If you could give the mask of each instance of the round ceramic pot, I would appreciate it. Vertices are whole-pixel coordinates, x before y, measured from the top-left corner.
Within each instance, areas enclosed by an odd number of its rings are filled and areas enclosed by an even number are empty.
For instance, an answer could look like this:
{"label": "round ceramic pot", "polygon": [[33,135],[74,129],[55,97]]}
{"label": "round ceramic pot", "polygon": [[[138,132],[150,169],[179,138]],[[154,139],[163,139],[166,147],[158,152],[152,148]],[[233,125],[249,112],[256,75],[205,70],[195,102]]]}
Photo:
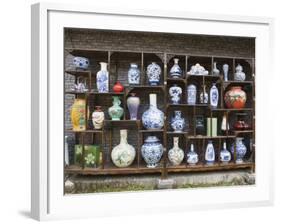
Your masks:
{"label": "round ceramic pot", "polygon": [[74,57],[73,60],[73,65],[74,65],[76,69],[84,69],[84,70],[88,69],[89,63],[89,59],[88,59],[84,57]]}
{"label": "round ceramic pot", "polygon": [[101,109],[101,106],[97,106],[94,108],[96,108],[94,112],[92,114],[92,122],[95,129],[102,129],[103,125],[104,117],[104,113]]}
{"label": "round ceramic pot", "polygon": [[246,98],[246,94],[242,89],[242,87],[238,86],[232,86],[230,90],[225,93],[224,100],[227,107],[228,108],[233,108],[237,109],[244,108],[246,102],[247,96]]}
{"label": "round ceramic pot", "polygon": [[130,67],[128,71],[128,83],[130,84],[137,85],[135,84],[140,84],[140,70],[138,69],[138,65],[134,63],[132,63],[131,62]]}
{"label": "round ceramic pot", "polygon": [[159,85],[160,81],[161,71],[162,73],[160,66],[154,62],[151,63],[151,64],[147,66],[147,70],[146,73],[148,78],[149,84],[153,86],[158,85]]}
{"label": "round ceramic pot", "polygon": [[127,130],[120,130],[120,143],[116,146],[113,149],[111,153],[111,158],[113,162],[116,166],[121,168],[130,166],[133,162],[135,158],[136,154],[135,148],[131,145],[128,144],[127,139]]}
{"label": "round ceramic pot", "polygon": [[161,159],[164,149],[163,151],[163,146],[160,142],[158,138],[155,136],[148,136],[145,140],[145,141],[141,148],[141,153],[143,158],[147,164],[147,167],[150,168],[155,168]]}
{"label": "round ceramic pot", "polygon": [[243,163],[243,159],[246,154],[247,150],[247,149],[243,142],[243,138],[241,137],[237,138],[236,137],[236,141],[234,145],[233,143],[231,147],[231,152],[234,156],[234,152],[235,146],[236,144],[236,163]]}
{"label": "round ceramic pot", "polygon": [[179,104],[181,100],[182,90],[182,88],[175,84],[169,88],[169,92],[170,100],[172,104]]}
{"label": "round ceramic pot", "polygon": [[118,96],[114,96],[112,97],[113,99],[113,106],[108,109],[108,112],[110,116],[112,119],[113,120],[120,120],[120,119],[123,115],[124,111],[122,107],[120,106],[121,104],[121,102]]}
{"label": "round ceramic pot", "polygon": [[136,96],[136,94],[135,93],[131,93],[131,97],[130,95],[127,100],[127,105],[130,115],[130,120],[137,120],[138,114],[138,110],[140,103],[140,98]]}

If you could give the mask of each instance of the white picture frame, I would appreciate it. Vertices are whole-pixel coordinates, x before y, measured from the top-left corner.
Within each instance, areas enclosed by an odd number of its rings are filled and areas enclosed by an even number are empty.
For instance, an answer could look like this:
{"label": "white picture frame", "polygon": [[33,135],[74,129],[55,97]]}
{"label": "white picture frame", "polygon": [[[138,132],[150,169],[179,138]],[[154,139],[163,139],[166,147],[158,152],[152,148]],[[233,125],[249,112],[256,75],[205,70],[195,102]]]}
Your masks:
{"label": "white picture frame", "polygon": [[[274,146],[269,133],[264,130],[270,130],[270,111],[265,108],[270,108],[270,102],[264,92],[271,93],[269,80],[264,74],[269,73],[274,75],[268,60],[273,56],[273,19],[267,18],[192,13],[186,12],[158,11],[115,9],[106,9],[77,5],[68,5],[44,3],[32,4],[32,186],[31,213],[33,218],[39,220],[45,220],[67,218],[96,217],[146,213],[182,211],[199,209],[269,205],[273,204],[273,154]],[[256,37],[256,164],[256,184],[252,186],[210,188],[179,190],[166,190],[143,192],[101,193],[97,194],[70,195],[64,196],[63,191],[63,124],[63,80],[61,76],[63,72],[63,27],[74,27],[100,29],[125,30],[182,33],[216,35],[241,36]]]}

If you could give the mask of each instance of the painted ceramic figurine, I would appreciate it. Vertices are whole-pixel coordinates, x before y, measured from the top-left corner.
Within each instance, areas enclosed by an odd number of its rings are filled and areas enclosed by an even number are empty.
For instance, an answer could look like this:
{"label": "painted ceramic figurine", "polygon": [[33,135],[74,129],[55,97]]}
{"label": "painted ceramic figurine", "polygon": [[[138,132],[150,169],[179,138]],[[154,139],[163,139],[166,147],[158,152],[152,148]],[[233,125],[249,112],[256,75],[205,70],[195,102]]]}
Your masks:
{"label": "painted ceramic figurine", "polygon": [[244,81],[246,78],[246,76],[244,72],[243,71],[243,67],[239,64],[238,64],[235,69],[236,71],[234,75],[234,80],[237,81]]}

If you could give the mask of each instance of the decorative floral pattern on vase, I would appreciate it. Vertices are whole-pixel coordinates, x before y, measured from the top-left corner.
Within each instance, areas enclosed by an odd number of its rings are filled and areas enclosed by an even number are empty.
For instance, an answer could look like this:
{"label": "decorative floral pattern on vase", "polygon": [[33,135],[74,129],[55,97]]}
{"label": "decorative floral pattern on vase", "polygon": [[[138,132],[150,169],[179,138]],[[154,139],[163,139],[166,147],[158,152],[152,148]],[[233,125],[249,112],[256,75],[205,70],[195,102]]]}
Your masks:
{"label": "decorative floral pattern on vase", "polygon": [[133,162],[135,158],[136,154],[135,148],[127,142],[127,130],[120,130],[120,143],[116,146],[113,149],[111,153],[111,158],[116,167],[120,167],[118,168],[126,167],[130,166]]}
{"label": "decorative floral pattern on vase", "polygon": [[189,86],[188,84],[187,91],[187,104],[191,105],[195,105],[196,104],[196,100],[197,90],[196,86],[192,84],[190,84]]}
{"label": "decorative floral pattern on vase", "polygon": [[231,153],[234,155],[235,148],[236,146],[236,161],[234,162],[239,163],[243,163],[243,159],[246,154],[247,150],[247,149],[243,142],[243,138],[241,137],[237,138],[236,137],[236,141],[233,145],[232,143],[231,149]]}
{"label": "decorative floral pattern on vase", "polygon": [[224,64],[223,67],[223,71],[224,81],[228,81],[229,64],[228,66],[228,64]]}
{"label": "decorative floral pattern on vase", "polygon": [[210,90],[210,104],[212,108],[217,108],[219,99],[219,95],[218,88],[217,88],[215,83],[213,83],[213,85]]}
{"label": "decorative floral pattern on vase", "polygon": [[158,95],[154,94],[149,94],[150,98],[150,105],[149,109],[144,112],[142,116],[142,120],[143,126],[147,129],[152,129],[150,130],[157,129],[162,129],[162,128],[164,125],[164,113],[160,110],[157,108],[156,97]]}
{"label": "decorative floral pattern on vase", "polygon": [[72,104],[71,115],[71,120],[73,127],[73,131],[82,131],[86,130],[86,103],[85,99],[75,99],[74,102],[73,106]]}
{"label": "decorative floral pattern on vase", "polygon": [[245,73],[243,71],[243,67],[239,64],[238,64],[235,69],[236,71],[234,75],[234,80],[237,81],[245,81],[246,77]]}
{"label": "decorative floral pattern on vase", "polygon": [[241,86],[232,86],[230,90],[225,93],[224,100],[227,107],[228,108],[232,108],[239,109],[244,108],[246,102],[247,96],[246,98],[246,93],[243,91]]}
{"label": "decorative floral pattern on vase", "polygon": [[131,97],[130,95],[127,100],[127,105],[130,115],[130,120],[137,120],[138,114],[138,110],[140,103],[140,98],[136,96],[136,94],[135,93],[131,93]]}
{"label": "decorative floral pattern on vase", "polygon": [[161,68],[157,63],[153,62],[147,66],[147,70],[146,72],[148,79],[150,85],[153,86],[159,85],[161,76],[161,72],[162,72]]}
{"label": "decorative floral pattern on vase", "polygon": [[212,165],[214,163],[215,159],[215,152],[213,144],[211,140],[209,140],[206,148],[205,155],[205,160],[208,165]]}
{"label": "decorative floral pattern on vase", "polygon": [[192,143],[190,146],[190,150],[187,154],[187,163],[190,165],[196,165],[198,163],[199,159],[198,160],[198,155],[195,151],[194,149],[194,145]]}
{"label": "decorative floral pattern on vase", "polygon": [[94,108],[96,108],[94,112],[92,114],[92,122],[95,129],[102,129],[103,125],[104,117],[104,113],[101,109],[101,106],[97,106]]}
{"label": "decorative floral pattern on vase", "polygon": [[88,69],[89,63],[89,59],[84,57],[74,57],[73,60],[73,65],[74,65],[76,69],[81,69],[85,70]]}
{"label": "decorative floral pattern on vase", "polygon": [[175,133],[176,132],[182,132],[185,127],[185,119],[181,117],[181,111],[174,111],[174,115],[175,114],[173,118],[172,116],[171,122],[171,126]]}
{"label": "decorative floral pattern on vase", "polygon": [[133,85],[137,85],[140,84],[140,71],[137,64],[136,63],[132,63],[131,62],[130,67],[128,71],[128,83]]}
{"label": "decorative floral pattern on vase", "polygon": [[206,70],[205,69],[205,68],[198,63],[194,65],[193,65],[190,70],[190,71],[187,72],[188,75],[207,75],[210,73]]}
{"label": "decorative floral pattern on vase", "polygon": [[176,165],[180,165],[184,158],[184,151],[180,148],[179,147],[179,137],[174,137],[173,140],[173,148],[169,150],[168,155],[169,160],[172,164],[176,166]]}
{"label": "decorative floral pattern on vase", "polygon": [[208,94],[206,91],[206,87],[207,86],[203,85],[203,89],[201,93],[200,94],[200,103],[203,104],[207,104],[208,102],[209,95]]}
{"label": "decorative floral pattern on vase", "polygon": [[220,152],[220,161],[223,163],[228,163],[231,159],[231,153],[227,150],[227,146],[225,141],[224,140],[223,147],[223,148]]}
{"label": "decorative floral pattern on vase", "polygon": [[120,106],[121,104],[121,102],[118,96],[114,96],[112,97],[113,99],[113,106],[108,109],[108,112],[112,120],[120,120],[120,119],[123,115],[124,111],[122,107]]}
{"label": "decorative floral pattern on vase", "polygon": [[148,169],[149,168],[156,168],[163,154],[164,148],[163,150],[163,145],[161,144],[159,139],[155,136],[149,136],[145,139],[144,143],[141,148],[141,153],[143,158],[147,164]]}
{"label": "decorative floral pattern on vase", "polygon": [[183,89],[179,86],[175,84],[169,88],[169,92],[170,100],[172,104],[179,104],[181,100],[182,90]]}
{"label": "decorative floral pattern on vase", "polygon": [[182,76],[182,70],[179,65],[179,63],[178,65],[179,60],[178,58],[174,58],[174,64],[170,70],[170,72],[169,73],[172,78],[181,78]]}
{"label": "decorative floral pattern on vase", "polygon": [[101,68],[101,70],[97,73],[96,80],[97,88],[99,93],[109,92],[109,74],[107,70],[107,63],[103,62],[100,62]]}
{"label": "decorative floral pattern on vase", "polygon": [[217,68],[217,64],[218,63],[214,62],[213,69],[213,75],[218,76],[220,73],[219,69]]}

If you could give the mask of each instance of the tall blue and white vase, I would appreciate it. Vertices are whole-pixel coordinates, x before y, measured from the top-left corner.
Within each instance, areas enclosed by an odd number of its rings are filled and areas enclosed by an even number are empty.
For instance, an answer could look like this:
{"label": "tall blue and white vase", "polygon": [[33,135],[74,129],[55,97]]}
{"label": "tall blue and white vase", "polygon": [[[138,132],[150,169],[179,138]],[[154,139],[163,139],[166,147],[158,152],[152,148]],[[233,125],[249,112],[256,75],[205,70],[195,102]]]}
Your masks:
{"label": "tall blue and white vase", "polygon": [[231,159],[231,153],[227,150],[227,146],[225,141],[224,140],[223,147],[223,148],[220,152],[220,161],[223,163],[228,163]]}
{"label": "tall blue and white vase", "polygon": [[148,110],[145,111],[142,116],[142,120],[143,126],[147,129],[151,130],[160,129],[164,126],[164,113],[160,110],[157,107],[157,95],[155,94],[149,94],[150,101],[150,105]]}
{"label": "tall blue and white vase", "polygon": [[130,67],[128,71],[128,83],[132,85],[136,85],[140,84],[140,71],[137,64],[136,63],[132,63],[131,62]]}
{"label": "tall blue and white vase", "polygon": [[219,100],[219,95],[218,88],[217,88],[215,83],[214,82],[210,90],[210,104],[212,108],[217,108]]}
{"label": "tall blue and white vase", "polygon": [[150,168],[155,168],[158,164],[163,154],[164,148],[163,150],[163,145],[161,144],[159,139],[155,136],[149,136],[145,139],[144,143],[141,148],[141,153],[143,158],[147,164],[147,167]]}
{"label": "tall blue and white vase", "polygon": [[179,86],[175,84],[172,84],[174,85],[169,88],[169,92],[170,100],[172,104],[179,104],[181,101],[182,92],[182,88]]}
{"label": "tall blue and white vase", "polygon": [[97,74],[96,79],[97,89],[99,93],[102,93],[109,92],[109,74],[107,70],[107,63],[103,62],[100,62],[101,68],[99,72]]}
{"label": "tall blue and white vase", "polygon": [[215,152],[213,144],[211,140],[209,140],[206,148],[205,155],[205,160],[208,165],[212,165],[215,161]]}
{"label": "tall blue and white vase", "polygon": [[162,71],[160,66],[155,62],[153,62],[147,66],[147,70],[146,72],[148,79],[148,81],[151,86],[155,86],[160,84],[161,74]]}
{"label": "tall blue and white vase", "polygon": [[243,163],[243,159],[246,154],[247,150],[247,149],[243,142],[243,137],[238,137],[235,142],[231,147],[231,152],[233,155],[234,157],[235,146],[236,148],[236,160],[235,162],[239,164],[239,163]]}
{"label": "tall blue and white vase", "polygon": [[190,84],[189,86],[188,84],[187,91],[187,104],[191,105],[195,105],[196,103],[197,89],[195,85],[194,84]]}
{"label": "tall blue and white vase", "polygon": [[179,60],[178,58],[174,58],[174,64],[170,70],[169,75],[171,76],[169,77],[176,78],[181,78],[182,76],[182,70],[179,65],[179,63],[178,65]]}
{"label": "tall blue and white vase", "polygon": [[181,115],[181,111],[177,110],[178,111],[174,111],[174,115],[171,120],[171,126],[175,133],[176,132],[182,132],[185,127],[185,120]]}

